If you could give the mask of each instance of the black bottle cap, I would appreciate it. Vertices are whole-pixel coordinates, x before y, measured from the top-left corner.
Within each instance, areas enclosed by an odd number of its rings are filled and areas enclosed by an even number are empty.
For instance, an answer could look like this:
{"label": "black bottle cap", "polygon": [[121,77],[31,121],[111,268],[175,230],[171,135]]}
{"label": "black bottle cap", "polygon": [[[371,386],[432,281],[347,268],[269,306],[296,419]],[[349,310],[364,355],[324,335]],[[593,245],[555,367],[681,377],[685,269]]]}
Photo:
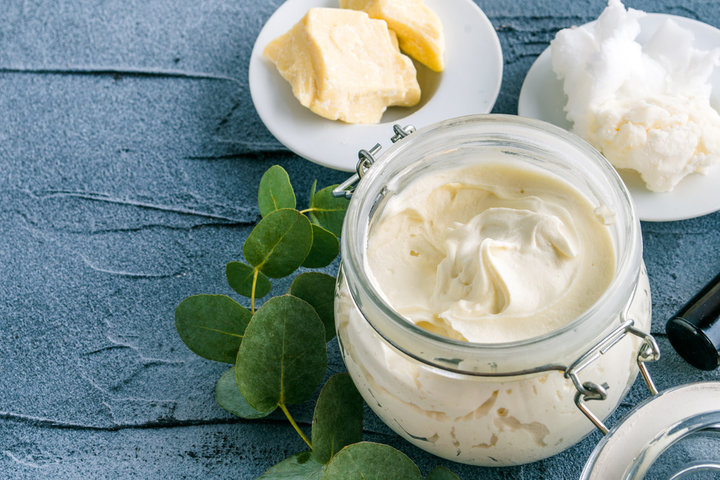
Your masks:
{"label": "black bottle cap", "polygon": [[696,295],[672,318],[667,322],[666,331],[670,342],[674,349],[690,364],[700,369],[707,370],[713,370],[720,365],[720,273],[709,283]]}

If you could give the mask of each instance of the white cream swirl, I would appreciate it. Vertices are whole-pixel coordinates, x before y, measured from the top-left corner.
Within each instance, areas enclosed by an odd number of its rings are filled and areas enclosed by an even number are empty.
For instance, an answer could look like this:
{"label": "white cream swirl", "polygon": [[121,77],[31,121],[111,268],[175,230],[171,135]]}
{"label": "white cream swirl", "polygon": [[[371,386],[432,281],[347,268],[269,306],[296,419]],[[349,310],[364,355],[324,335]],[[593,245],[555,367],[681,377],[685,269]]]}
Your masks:
{"label": "white cream swirl", "polygon": [[606,289],[614,273],[614,251],[607,229],[584,197],[567,184],[548,175],[504,165],[482,165],[458,170],[449,170],[421,176],[389,200],[368,239],[368,262],[379,289],[398,312],[422,327],[448,337],[483,343],[496,343],[534,337],[561,327],[587,309]]}

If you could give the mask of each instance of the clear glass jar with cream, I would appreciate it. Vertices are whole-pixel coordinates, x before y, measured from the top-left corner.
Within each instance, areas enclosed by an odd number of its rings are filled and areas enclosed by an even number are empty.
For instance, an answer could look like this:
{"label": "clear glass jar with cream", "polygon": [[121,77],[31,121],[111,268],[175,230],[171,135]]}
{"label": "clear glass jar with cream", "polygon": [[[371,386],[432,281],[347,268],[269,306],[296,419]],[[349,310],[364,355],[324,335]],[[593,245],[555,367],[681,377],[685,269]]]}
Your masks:
{"label": "clear glass jar with cream", "polygon": [[[658,355],[657,346],[650,335],[650,291],[643,265],[640,225],[625,186],[607,161],[584,141],[549,124],[513,116],[481,115],[453,119],[427,127],[394,144],[380,159],[367,168],[378,148],[362,153],[358,173],[362,175],[347,212],[342,237],[342,263],[335,304],[336,327],[343,357],[350,375],[369,406],[397,433],[424,450],[455,461],[492,466],[523,464],[554,455],[579,441],[596,426],[605,430],[602,420],[614,410],[647,361]],[[402,192],[417,187],[417,179],[442,178],[447,172],[498,171],[498,177],[533,175],[548,179],[551,193],[558,181],[585,199],[596,221],[606,226],[613,270],[606,286],[587,307],[575,313],[561,291],[551,302],[560,306],[556,313],[571,316],[556,326],[551,315],[539,317],[521,312],[513,318],[514,325],[531,325],[523,335],[494,337],[502,340],[485,342],[450,335],[400,313],[374,276],[367,252],[383,248],[393,258],[392,245],[371,241],[374,230]],[[530,210],[521,184],[513,199],[522,211]],[[528,273],[515,282],[532,287],[539,281],[528,264]],[[482,318],[502,322],[503,301]],[[556,251],[565,249],[563,241],[548,234],[544,237]],[[391,287],[397,292],[419,286],[400,282]],[[544,232],[548,227],[539,220],[530,230]],[[473,235],[458,227],[445,225],[459,235]],[[522,288],[523,295],[536,294],[541,288]],[[447,268],[463,270],[464,260]],[[400,128],[394,140],[406,136]],[[448,285],[443,291],[457,289]]]}

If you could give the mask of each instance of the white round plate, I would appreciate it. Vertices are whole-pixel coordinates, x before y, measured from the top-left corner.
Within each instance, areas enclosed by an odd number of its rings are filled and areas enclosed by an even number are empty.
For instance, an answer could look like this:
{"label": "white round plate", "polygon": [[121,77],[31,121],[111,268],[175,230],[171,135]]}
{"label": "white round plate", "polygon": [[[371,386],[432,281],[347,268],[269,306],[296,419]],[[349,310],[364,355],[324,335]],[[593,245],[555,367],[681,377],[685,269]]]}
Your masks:
{"label": "white round plate", "polygon": [[[648,221],[672,221],[693,218],[720,210],[720,165],[715,165],[707,175],[692,174],[681,181],[672,192],[658,193],[648,190],[636,172],[624,169],[619,172],[630,192],[641,220]],[[518,115],[547,121],[570,131],[572,124],[565,118],[564,107],[566,100],[561,81],[557,79],[552,69],[550,48],[548,47],[536,60],[526,75],[521,91],[518,104]],[[695,36],[694,48],[709,49],[720,46],[720,30],[701,22],[683,17],[664,14],[649,14],[639,19],[641,32],[637,39],[640,44],[647,41],[654,32],[666,19],[671,18],[684,28],[692,31]],[[713,89],[713,96],[711,103],[718,110],[717,97],[720,93],[720,68],[716,68],[710,79]]]}
{"label": "white round plate", "polygon": [[417,107],[391,107],[384,113],[381,123],[372,125],[354,125],[322,118],[301,105],[293,95],[289,83],[284,80],[271,62],[263,57],[262,52],[270,41],[289,30],[311,7],[338,7],[338,0],[288,0],[272,15],[259,34],[251,55],[249,69],[249,84],[253,102],[260,117],[270,132],[284,145],[297,154],[311,161],[330,168],[352,171],[356,168],[358,149],[369,149],[377,143],[387,144],[393,134],[392,125],[398,123],[419,128],[448,118],[475,113],[488,113],[494,104],[500,87],[503,63],[501,49],[495,29],[482,11],[470,0],[426,0],[426,5],[436,12],[442,22],[446,39],[446,67],[442,73],[435,73],[415,62],[423,97]]}

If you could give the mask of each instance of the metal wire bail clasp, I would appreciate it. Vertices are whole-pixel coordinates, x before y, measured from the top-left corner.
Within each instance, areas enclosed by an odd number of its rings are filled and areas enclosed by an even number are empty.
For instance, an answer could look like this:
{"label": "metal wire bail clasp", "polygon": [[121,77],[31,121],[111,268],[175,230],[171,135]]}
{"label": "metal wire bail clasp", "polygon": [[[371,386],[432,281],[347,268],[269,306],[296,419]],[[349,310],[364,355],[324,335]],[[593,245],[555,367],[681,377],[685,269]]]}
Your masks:
{"label": "metal wire bail clasp", "polygon": [[649,334],[637,329],[633,326],[634,322],[631,318],[626,320],[574,362],[565,372],[564,377],[571,379],[577,391],[574,401],[577,407],[604,435],[609,431],[601,419],[596,416],[587,406],[586,401],[593,400],[606,400],[609,387],[607,383],[600,384],[589,381],[580,383],[578,373],[598,358],[606,353],[629,333],[642,339],[642,343],[639,349],[636,360],[645,382],[652,395],[656,395],[658,392],[647,368],[646,362],[658,360],[660,356],[660,350],[654,338]]}
{"label": "metal wire bail clasp", "polygon": [[[343,197],[350,199],[355,189],[355,185],[364,175],[376,160],[376,156],[381,150],[381,145],[377,142],[369,151],[364,149],[359,150],[358,155],[358,162],[356,166],[356,173],[342,183],[332,191],[333,197]],[[409,135],[415,131],[415,127],[410,124],[404,128],[396,124],[393,126],[394,134],[391,138],[391,142],[395,143],[401,139]]]}

